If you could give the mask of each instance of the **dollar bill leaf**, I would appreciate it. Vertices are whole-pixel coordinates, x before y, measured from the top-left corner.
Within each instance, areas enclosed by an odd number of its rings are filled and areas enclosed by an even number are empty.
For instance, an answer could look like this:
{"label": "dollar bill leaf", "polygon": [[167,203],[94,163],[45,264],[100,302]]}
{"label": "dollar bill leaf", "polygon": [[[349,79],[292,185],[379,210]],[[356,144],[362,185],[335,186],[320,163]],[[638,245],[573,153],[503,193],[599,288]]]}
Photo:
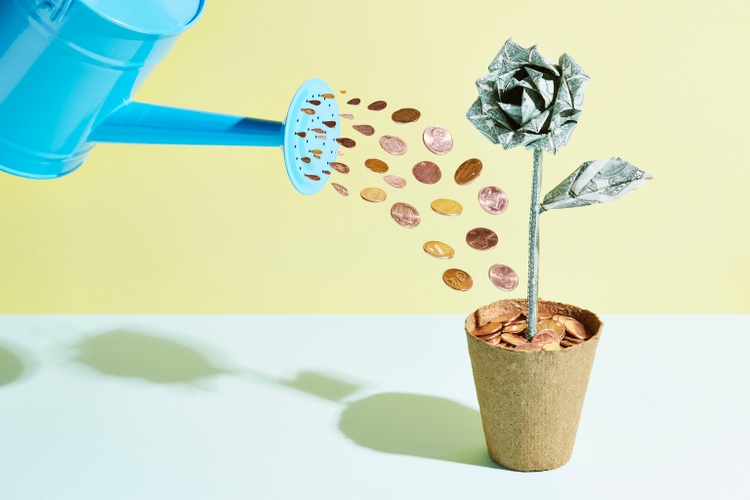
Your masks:
{"label": "dollar bill leaf", "polygon": [[542,211],[565,208],[584,206],[616,200],[625,196],[641,186],[654,177],[618,157],[612,157],[585,162],[575,171],[545,196],[541,204]]}

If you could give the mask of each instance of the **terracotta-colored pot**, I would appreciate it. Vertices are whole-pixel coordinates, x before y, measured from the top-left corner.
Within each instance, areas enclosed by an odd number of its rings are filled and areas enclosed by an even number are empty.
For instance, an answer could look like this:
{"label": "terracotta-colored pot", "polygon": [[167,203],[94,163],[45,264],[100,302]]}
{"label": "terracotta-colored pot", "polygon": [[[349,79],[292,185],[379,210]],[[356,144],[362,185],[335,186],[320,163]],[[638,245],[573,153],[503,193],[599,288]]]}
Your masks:
{"label": "terracotta-colored pot", "polygon": [[501,466],[520,471],[537,471],[555,469],[565,464],[571,456],[589,378],[602,328],[602,321],[593,313],[568,304],[539,301],[539,316],[558,314],[574,318],[583,324],[590,338],[581,344],[558,351],[518,351],[490,345],[470,334],[475,328],[502,314],[526,310],[527,300],[500,300],[480,308],[465,319],[465,328],[485,437],[490,457]]}

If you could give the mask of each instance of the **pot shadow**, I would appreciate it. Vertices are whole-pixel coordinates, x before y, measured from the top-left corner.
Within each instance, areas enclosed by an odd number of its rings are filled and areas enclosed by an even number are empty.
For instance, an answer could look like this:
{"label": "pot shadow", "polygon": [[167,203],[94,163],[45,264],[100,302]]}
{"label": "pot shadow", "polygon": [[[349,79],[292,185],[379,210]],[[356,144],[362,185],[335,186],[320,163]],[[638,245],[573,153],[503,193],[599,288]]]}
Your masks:
{"label": "pot shadow", "polygon": [[447,399],[433,396],[402,393],[380,393],[350,403],[342,413],[338,425],[341,432],[359,446],[387,453],[433,459],[498,469],[504,469],[492,461],[487,452],[479,411]]}
{"label": "pot shadow", "polygon": [[215,365],[207,354],[187,345],[164,338],[126,330],[118,329],[87,337],[71,347],[78,351],[71,360],[89,367],[103,375],[144,380],[156,384],[193,383],[201,379],[223,374],[230,374],[234,372]]}
{"label": "pot shadow", "polygon": [[23,376],[27,369],[20,355],[0,345],[0,387],[13,383]]}

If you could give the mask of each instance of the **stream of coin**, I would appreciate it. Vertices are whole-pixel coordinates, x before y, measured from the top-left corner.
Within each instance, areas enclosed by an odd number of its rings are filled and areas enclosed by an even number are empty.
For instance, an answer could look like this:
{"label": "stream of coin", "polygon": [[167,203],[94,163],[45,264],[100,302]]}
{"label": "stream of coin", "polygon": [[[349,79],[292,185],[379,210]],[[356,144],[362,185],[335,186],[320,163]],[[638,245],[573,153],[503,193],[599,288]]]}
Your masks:
{"label": "stream of coin", "polygon": [[[365,106],[360,98],[344,98],[346,107],[340,115],[342,120],[352,121],[349,135],[341,126],[342,136],[335,140],[343,149],[338,151],[340,161],[329,162],[336,176],[349,174],[352,167],[345,163],[346,150],[357,146],[357,140],[376,140],[375,128],[360,118],[362,114],[383,112],[388,106],[387,101],[377,100]],[[422,134],[423,146],[431,153],[440,156],[450,152],[453,147],[453,137],[445,128],[438,125],[430,125],[425,128]],[[508,196],[500,187],[487,185],[478,189],[477,200],[483,210],[492,215],[501,215],[508,207]],[[465,244],[474,250],[487,251],[494,249],[498,243],[498,236],[491,228],[475,227],[466,231]],[[498,263],[491,266],[487,272],[488,279],[497,288],[504,291],[513,291],[520,281],[517,273],[509,266]],[[391,206],[390,215],[399,226],[409,229],[417,227],[422,220],[418,209],[409,203],[397,202]],[[392,174],[389,162],[376,158],[368,158],[363,167],[376,174],[382,175],[382,181],[391,187],[400,190],[407,186],[407,179]],[[443,177],[443,171],[434,161],[422,160],[413,165],[411,173],[416,181],[427,186],[440,182]],[[460,186],[469,185],[479,177],[483,169],[483,162],[477,158],[468,158],[460,164],[453,174],[453,181]],[[472,288],[474,280],[467,271],[456,268],[447,268],[442,275],[443,282],[453,290],[466,291]],[[409,147],[402,138],[390,134],[378,136],[378,143],[384,152],[395,157],[403,156]],[[456,253],[455,247],[441,240],[429,240],[422,245],[425,254],[438,259],[451,259]],[[459,216],[463,211],[463,205],[454,199],[437,198],[429,206],[435,213],[449,217]],[[421,118],[421,112],[415,108],[405,107],[392,112],[391,119],[396,124],[413,124]],[[387,199],[386,190],[373,186],[362,189],[359,195],[362,200],[371,203],[380,203]],[[344,186],[345,180],[337,178],[331,184],[332,188],[342,196],[349,196],[349,190]],[[323,135],[325,130],[312,130]],[[363,136],[370,139],[362,139],[358,136]],[[340,94],[347,94],[343,89]]]}

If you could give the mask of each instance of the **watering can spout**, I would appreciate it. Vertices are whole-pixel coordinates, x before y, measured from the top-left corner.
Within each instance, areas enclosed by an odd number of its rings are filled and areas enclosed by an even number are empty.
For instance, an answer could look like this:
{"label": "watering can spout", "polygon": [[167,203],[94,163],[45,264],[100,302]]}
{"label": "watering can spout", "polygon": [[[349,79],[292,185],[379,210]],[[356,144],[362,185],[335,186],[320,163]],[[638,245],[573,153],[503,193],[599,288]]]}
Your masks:
{"label": "watering can spout", "polygon": [[284,124],[279,122],[148,104],[137,102],[127,102],[115,110],[89,134],[89,142],[104,143],[170,144],[193,145],[256,146],[282,146],[284,141]]}

